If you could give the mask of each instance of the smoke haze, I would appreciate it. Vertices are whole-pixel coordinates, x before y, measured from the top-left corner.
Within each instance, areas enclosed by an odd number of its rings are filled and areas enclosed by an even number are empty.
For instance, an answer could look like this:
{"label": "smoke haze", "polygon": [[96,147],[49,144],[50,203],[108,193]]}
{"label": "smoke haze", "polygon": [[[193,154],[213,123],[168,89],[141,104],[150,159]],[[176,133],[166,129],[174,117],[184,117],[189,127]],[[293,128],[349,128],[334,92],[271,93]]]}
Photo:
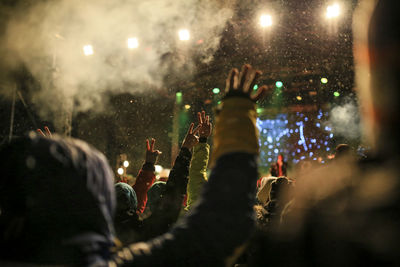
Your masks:
{"label": "smoke haze", "polygon": [[327,124],[331,126],[334,133],[341,135],[348,139],[355,139],[360,138],[361,133],[360,132],[360,122],[359,109],[357,105],[353,100],[349,98],[341,105],[333,107],[330,113],[330,118]]}
{"label": "smoke haze", "polygon": [[[74,104],[74,111],[85,111],[92,108],[101,109],[103,96],[107,93],[138,92],[153,86],[162,87],[164,79],[170,72],[179,73],[187,76],[193,73],[197,62],[207,63],[212,60],[213,55],[219,44],[221,34],[227,21],[233,14],[231,6],[224,1],[206,0],[202,1],[188,0],[149,0],[145,1],[133,0],[114,1],[106,0],[60,0],[56,1],[33,1],[29,4],[22,3],[10,9],[0,48],[0,55],[7,71],[23,64],[40,84],[40,89],[30,94],[36,106],[41,106],[41,115],[45,118]],[[190,41],[179,41],[178,32],[181,28],[189,29],[191,37]],[[129,37],[138,37],[139,47],[131,50],[126,46]],[[84,45],[92,45],[94,54],[89,56],[84,56],[83,49]]]}

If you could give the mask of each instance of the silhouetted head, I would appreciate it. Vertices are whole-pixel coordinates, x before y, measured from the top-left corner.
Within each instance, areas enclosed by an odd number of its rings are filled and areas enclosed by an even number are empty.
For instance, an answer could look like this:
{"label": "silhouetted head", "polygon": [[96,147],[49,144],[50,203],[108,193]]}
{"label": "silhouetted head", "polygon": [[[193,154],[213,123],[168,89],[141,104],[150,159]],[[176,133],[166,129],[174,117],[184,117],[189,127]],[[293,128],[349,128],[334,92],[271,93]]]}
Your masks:
{"label": "silhouetted head", "polygon": [[364,134],[375,151],[382,155],[387,155],[391,157],[399,154],[400,141],[399,137],[400,133],[398,123],[400,120],[400,106],[398,102],[400,98],[400,57],[398,56],[400,47],[400,37],[398,25],[400,24],[400,17],[398,14],[399,3],[395,1],[365,1],[360,2],[353,19],[354,50],[356,86],[359,99],[364,129]]}
{"label": "silhouetted head", "polygon": [[137,208],[137,198],[136,193],[132,187],[129,184],[120,182],[115,184],[115,187],[117,203],[116,215],[131,215],[135,213]]}
{"label": "silhouetted head", "polygon": [[161,197],[165,191],[166,187],[166,182],[160,181],[156,182],[150,187],[150,188],[147,193],[147,196],[148,198],[146,206],[151,210],[149,211],[153,211],[158,204],[161,198]]}
{"label": "silhouetted head", "polygon": [[58,137],[48,138],[32,133],[29,136],[15,140],[0,149],[0,169],[2,174],[0,180],[0,241],[2,249],[0,253],[2,259],[48,264],[69,264],[88,265],[108,258],[114,238],[113,217],[115,201],[112,172],[105,157],[99,152],[83,141]]}

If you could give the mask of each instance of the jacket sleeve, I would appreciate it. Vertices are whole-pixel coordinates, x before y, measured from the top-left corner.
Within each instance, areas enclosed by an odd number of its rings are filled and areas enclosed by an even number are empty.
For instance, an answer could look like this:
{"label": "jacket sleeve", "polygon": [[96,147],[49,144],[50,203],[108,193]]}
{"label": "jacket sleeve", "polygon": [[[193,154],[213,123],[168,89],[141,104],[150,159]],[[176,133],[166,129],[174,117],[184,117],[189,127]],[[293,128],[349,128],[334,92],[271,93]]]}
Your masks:
{"label": "jacket sleeve", "polygon": [[155,180],[155,169],[153,164],[149,163],[145,163],[137,176],[135,184],[133,186],[133,190],[134,188],[136,194],[138,203],[137,204],[137,211],[142,214],[144,210],[147,202],[147,192],[154,182]]}
{"label": "jacket sleeve", "polygon": [[176,222],[180,212],[186,191],[188,180],[190,162],[193,154],[186,148],[182,148],[176,159],[169,176],[164,193],[162,195],[159,204],[156,209],[152,212],[151,216],[143,221],[143,237],[148,239],[164,233],[168,231],[172,224]]}
{"label": "jacket sleeve", "polygon": [[193,152],[193,156],[190,167],[189,172],[189,178],[187,190],[188,197],[187,201],[187,205],[186,209],[190,210],[192,206],[198,199],[202,190],[203,186],[207,181],[207,176],[206,174],[209,157],[209,152],[210,146],[206,143],[199,143],[194,147]]}
{"label": "jacket sleeve", "polygon": [[[235,250],[246,242],[254,227],[253,207],[255,200],[256,182],[258,177],[257,170],[257,146],[244,149],[242,142],[249,144],[258,144],[257,137],[255,133],[255,105],[247,98],[232,98],[225,100],[226,105],[220,113],[215,127],[214,142],[223,146],[218,148],[218,156],[215,160],[215,166],[212,170],[209,180],[205,185],[198,203],[188,216],[183,217],[181,221],[167,233],[154,239],[145,242],[133,244],[117,253],[112,261],[113,265],[130,266],[203,266],[207,264],[214,266],[222,266]],[[238,139],[230,137],[237,134],[231,131],[225,131],[225,129],[234,129],[249,140]],[[224,140],[215,140],[215,139],[229,137],[229,145],[227,147]],[[241,126],[250,125],[251,129]],[[242,112],[233,112],[239,108]],[[236,116],[233,121],[232,116]]]}

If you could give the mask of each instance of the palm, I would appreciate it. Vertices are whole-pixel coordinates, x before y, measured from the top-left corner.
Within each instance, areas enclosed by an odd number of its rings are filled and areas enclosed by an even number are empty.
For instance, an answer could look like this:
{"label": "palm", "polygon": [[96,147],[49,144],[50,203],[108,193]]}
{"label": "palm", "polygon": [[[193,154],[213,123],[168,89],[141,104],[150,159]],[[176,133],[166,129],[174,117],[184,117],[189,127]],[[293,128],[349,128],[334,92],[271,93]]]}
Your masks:
{"label": "palm", "polygon": [[158,150],[154,150],[155,139],[153,137],[150,144],[149,140],[146,140],[146,162],[148,162],[154,164],[156,163],[158,157],[162,152]]}
{"label": "palm", "polygon": [[205,111],[201,111],[203,112],[198,112],[199,130],[199,136],[202,137],[209,137],[211,134],[212,128],[212,124],[210,123],[209,116],[207,116],[205,115]]}

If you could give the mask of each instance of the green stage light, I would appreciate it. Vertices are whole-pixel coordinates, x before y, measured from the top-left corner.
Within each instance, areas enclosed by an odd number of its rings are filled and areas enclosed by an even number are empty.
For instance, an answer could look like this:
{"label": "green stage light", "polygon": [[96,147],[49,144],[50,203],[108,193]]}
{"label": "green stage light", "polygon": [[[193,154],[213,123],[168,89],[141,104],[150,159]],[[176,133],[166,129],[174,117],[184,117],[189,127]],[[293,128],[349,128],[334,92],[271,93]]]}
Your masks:
{"label": "green stage light", "polygon": [[328,79],[324,77],[322,78],[321,79],[321,83],[325,84],[328,83]]}
{"label": "green stage light", "polygon": [[278,80],[275,84],[277,88],[281,88],[283,86],[283,82],[279,81]]}
{"label": "green stage light", "polygon": [[258,89],[258,85],[254,85],[253,90],[257,90]]}
{"label": "green stage light", "polygon": [[335,92],[333,93],[335,97],[339,97],[340,95],[340,93],[339,92]]}
{"label": "green stage light", "polygon": [[177,92],[176,95],[176,101],[177,103],[181,103],[182,101],[182,96],[183,96],[182,92]]}
{"label": "green stage light", "polygon": [[212,90],[214,94],[219,94],[220,93],[220,89],[219,88],[215,88]]}

